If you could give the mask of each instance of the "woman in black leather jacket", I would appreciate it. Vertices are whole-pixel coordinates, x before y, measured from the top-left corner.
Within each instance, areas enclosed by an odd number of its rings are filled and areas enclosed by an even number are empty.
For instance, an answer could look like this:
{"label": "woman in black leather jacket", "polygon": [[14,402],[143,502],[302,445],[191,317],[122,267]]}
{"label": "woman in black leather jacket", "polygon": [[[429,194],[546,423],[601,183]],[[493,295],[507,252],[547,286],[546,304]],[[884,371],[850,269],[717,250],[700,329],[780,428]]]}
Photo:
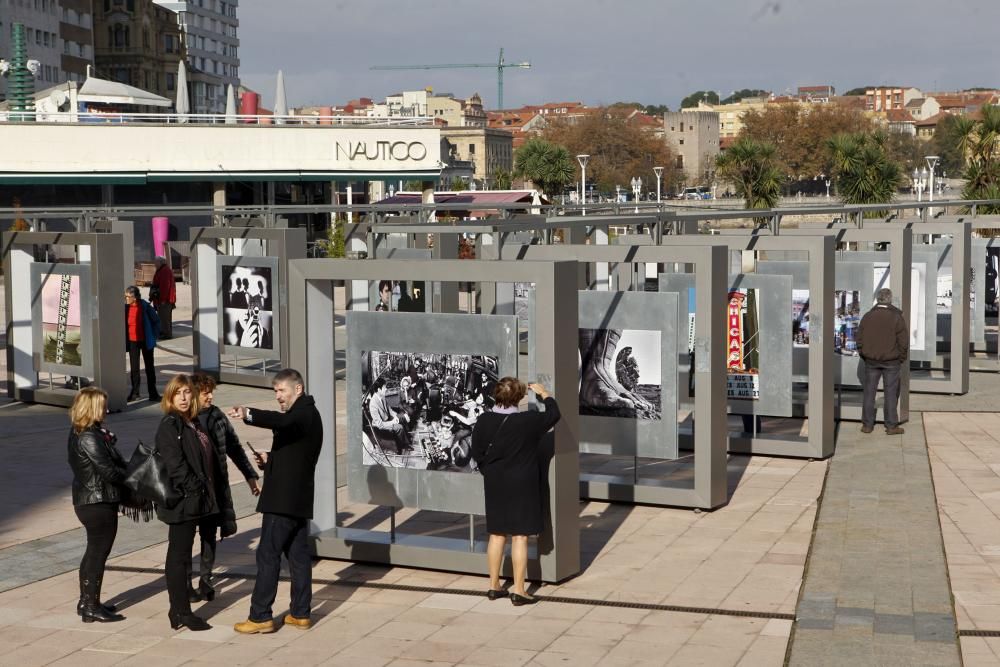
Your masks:
{"label": "woman in black leather jacket", "polygon": [[190,578],[190,565],[195,532],[200,520],[219,511],[215,490],[213,458],[215,449],[209,437],[197,424],[198,404],[194,387],[188,376],[181,374],[170,380],[162,397],[161,408],[165,414],[157,430],[155,440],[157,450],[162,458],[172,485],[183,492],[183,497],[178,504],[170,508],[157,506],[157,517],[169,526],[165,573],[170,605],[169,620],[173,630],[183,626],[193,631],[207,630],[212,627],[203,619],[192,612],[189,598]]}
{"label": "woman in black leather jacket", "polygon": [[119,502],[123,499],[121,483],[125,476],[126,463],[116,447],[116,436],[102,426],[102,421],[107,412],[107,395],[103,390],[92,386],[83,389],[77,394],[69,411],[72,425],[68,441],[68,460],[73,473],[72,494],[75,513],[86,531],[87,545],[79,570],[80,596],[77,610],[84,623],[122,621],[125,617],[116,613],[114,607],[100,603],[100,594],[107,560],[117,534]]}

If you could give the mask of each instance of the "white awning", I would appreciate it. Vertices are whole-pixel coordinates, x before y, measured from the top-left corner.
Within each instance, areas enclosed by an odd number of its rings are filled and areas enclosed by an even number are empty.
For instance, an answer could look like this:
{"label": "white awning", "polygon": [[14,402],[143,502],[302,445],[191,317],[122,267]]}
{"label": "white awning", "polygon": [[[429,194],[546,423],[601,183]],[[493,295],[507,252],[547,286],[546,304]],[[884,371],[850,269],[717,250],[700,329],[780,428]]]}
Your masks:
{"label": "white awning", "polygon": [[125,104],[146,106],[169,107],[173,104],[171,100],[132,86],[91,76],[82,85],[79,90],[78,97],[79,102],[89,102],[105,104]]}

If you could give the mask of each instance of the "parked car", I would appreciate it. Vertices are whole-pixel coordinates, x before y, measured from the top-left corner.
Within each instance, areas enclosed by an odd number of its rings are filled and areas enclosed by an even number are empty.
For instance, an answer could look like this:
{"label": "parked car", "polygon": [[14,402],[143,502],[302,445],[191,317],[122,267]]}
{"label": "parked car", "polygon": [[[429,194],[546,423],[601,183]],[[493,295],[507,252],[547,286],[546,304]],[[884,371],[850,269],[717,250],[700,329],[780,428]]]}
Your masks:
{"label": "parked car", "polygon": [[698,186],[696,187],[690,187],[684,188],[679,197],[680,199],[691,200],[704,200],[711,199],[711,192],[702,186]]}

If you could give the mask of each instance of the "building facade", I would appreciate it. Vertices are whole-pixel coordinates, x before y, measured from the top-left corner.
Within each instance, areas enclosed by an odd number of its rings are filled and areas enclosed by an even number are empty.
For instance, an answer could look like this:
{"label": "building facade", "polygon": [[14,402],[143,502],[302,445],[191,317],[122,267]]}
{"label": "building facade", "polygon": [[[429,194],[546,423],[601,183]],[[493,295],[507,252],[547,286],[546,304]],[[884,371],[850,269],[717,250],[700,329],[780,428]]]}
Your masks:
{"label": "building facade", "polygon": [[235,90],[239,85],[238,0],[152,0],[157,4],[176,13],[178,25],[184,41],[189,80],[191,112],[196,113],[224,113],[227,87],[232,84]]}
{"label": "building facade", "polygon": [[907,104],[913,99],[922,97],[921,91],[915,88],[893,87],[878,87],[867,89],[865,97],[866,111],[883,112],[896,109],[905,109]]}
{"label": "building facade", "polygon": [[[458,160],[471,162],[473,166],[473,178],[485,188],[492,188],[498,171],[510,172],[513,168],[513,134],[508,131],[483,127],[453,127],[447,126],[440,129],[442,140],[449,143],[448,153]],[[442,148],[442,154],[446,153]]]}
{"label": "building facade", "polygon": [[[40,67],[35,86],[36,90],[50,87],[66,79],[61,57],[63,50],[60,34],[60,22],[62,13],[59,3],[55,0],[25,2],[21,0],[0,0],[0,58],[10,59],[12,52],[11,27],[15,23],[21,23],[25,25],[27,42],[27,58],[39,61]],[[0,98],[6,99],[6,78],[0,77]]]}
{"label": "building facade", "polygon": [[434,94],[432,90],[406,91],[393,95],[387,96],[384,103],[371,105],[366,111],[368,117],[429,117],[450,127],[487,127],[487,118],[480,96],[476,93],[466,100],[458,99],[450,94]]}
{"label": "building facade", "polygon": [[59,34],[62,47],[61,57],[62,80],[68,81],[83,82],[87,76],[87,67],[95,65],[94,40],[94,20],[92,0],[59,0],[60,8]]}
{"label": "building facade", "polygon": [[176,98],[178,64],[183,56],[181,35],[175,13],[149,0],[99,0],[95,17],[94,31],[96,38],[95,56],[97,76],[139,88],[170,99]]}
{"label": "building facade", "polygon": [[708,180],[708,171],[714,171],[715,160],[719,153],[720,133],[720,114],[714,111],[688,110],[677,112],[668,112],[664,114],[664,138],[674,155],[676,161],[673,167],[683,171],[689,182],[697,184]]}

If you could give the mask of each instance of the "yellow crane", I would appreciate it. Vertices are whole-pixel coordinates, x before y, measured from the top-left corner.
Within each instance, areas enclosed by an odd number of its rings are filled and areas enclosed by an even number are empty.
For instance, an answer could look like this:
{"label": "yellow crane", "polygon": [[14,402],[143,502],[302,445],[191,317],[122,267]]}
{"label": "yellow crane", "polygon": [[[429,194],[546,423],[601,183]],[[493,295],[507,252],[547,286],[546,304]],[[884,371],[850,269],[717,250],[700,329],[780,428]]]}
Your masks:
{"label": "yellow crane", "polygon": [[503,85],[504,69],[509,68],[531,69],[531,62],[507,63],[504,59],[504,51],[501,47],[497,63],[467,63],[445,64],[413,65],[379,65],[370,67],[371,70],[377,70],[446,69],[471,68],[496,68],[497,72],[498,96],[498,109],[503,109]]}

